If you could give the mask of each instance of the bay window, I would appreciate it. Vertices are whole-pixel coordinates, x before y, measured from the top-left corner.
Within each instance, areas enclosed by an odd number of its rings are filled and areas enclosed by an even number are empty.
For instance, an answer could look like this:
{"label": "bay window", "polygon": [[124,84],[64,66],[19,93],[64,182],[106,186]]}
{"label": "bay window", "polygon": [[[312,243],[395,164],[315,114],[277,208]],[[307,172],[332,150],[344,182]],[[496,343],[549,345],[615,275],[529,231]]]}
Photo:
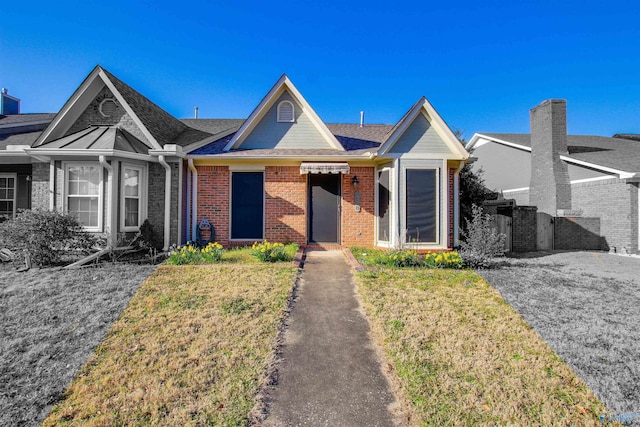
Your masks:
{"label": "bay window", "polygon": [[102,168],[97,164],[65,164],[65,187],[66,191],[65,200],[66,211],[76,215],[80,224],[88,231],[100,231],[102,223],[101,219],[102,193],[101,185],[102,179]]}

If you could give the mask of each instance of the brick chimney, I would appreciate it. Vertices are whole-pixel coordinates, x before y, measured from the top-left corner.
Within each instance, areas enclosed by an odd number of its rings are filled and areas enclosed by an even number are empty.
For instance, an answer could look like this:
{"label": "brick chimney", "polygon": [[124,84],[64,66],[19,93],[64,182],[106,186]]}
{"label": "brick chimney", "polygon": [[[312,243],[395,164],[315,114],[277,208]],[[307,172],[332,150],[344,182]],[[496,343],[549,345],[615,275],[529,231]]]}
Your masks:
{"label": "brick chimney", "polygon": [[543,212],[553,216],[564,216],[565,212],[571,211],[571,189],[567,164],[560,160],[560,156],[568,153],[567,141],[566,100],[547,100],[530,110],[531,136],[531,157],[532,165],[529,199],[530,204],[538,207],[538,212]]}

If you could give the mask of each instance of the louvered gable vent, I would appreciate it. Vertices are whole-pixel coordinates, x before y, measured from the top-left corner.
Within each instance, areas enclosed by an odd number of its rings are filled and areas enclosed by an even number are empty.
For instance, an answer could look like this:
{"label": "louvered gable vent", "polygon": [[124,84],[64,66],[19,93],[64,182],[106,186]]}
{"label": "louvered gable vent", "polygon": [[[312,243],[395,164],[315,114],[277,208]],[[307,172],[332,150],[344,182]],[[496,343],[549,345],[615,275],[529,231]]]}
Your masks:
{"label": "louvered gable vent", "polygon": [[294,104],[289,101],[284,100],[278,104],[277,115],[277,122],[285,122],[289,123],[294,122],[295,115],[294,112]]}

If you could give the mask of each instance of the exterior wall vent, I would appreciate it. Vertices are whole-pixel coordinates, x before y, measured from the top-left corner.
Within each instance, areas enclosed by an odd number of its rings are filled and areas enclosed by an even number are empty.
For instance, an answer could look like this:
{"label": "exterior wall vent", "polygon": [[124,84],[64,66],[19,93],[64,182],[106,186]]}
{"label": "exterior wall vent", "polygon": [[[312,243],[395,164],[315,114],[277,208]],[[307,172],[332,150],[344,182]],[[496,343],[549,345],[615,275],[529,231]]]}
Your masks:
{"label": "exterior wall vent", "polygon": [[279,103],[277,109],[277,122],[282,122],[291,123],[295,121],[294,106],[290,101],[285,100]]}

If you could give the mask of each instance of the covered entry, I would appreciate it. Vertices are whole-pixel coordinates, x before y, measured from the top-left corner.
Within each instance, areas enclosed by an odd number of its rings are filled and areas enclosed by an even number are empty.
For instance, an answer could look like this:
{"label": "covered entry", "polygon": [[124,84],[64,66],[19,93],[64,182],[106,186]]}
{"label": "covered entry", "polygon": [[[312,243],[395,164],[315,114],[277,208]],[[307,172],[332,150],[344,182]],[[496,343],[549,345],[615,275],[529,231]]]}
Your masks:
{"label": "covered entry", "polygon": [[341,173],[349,173],[349,165],[345,163],[302,163],[300,172],[308,174],[308,192],[307,239],[309,243],[340,243],[340,218],[341,196]]}

